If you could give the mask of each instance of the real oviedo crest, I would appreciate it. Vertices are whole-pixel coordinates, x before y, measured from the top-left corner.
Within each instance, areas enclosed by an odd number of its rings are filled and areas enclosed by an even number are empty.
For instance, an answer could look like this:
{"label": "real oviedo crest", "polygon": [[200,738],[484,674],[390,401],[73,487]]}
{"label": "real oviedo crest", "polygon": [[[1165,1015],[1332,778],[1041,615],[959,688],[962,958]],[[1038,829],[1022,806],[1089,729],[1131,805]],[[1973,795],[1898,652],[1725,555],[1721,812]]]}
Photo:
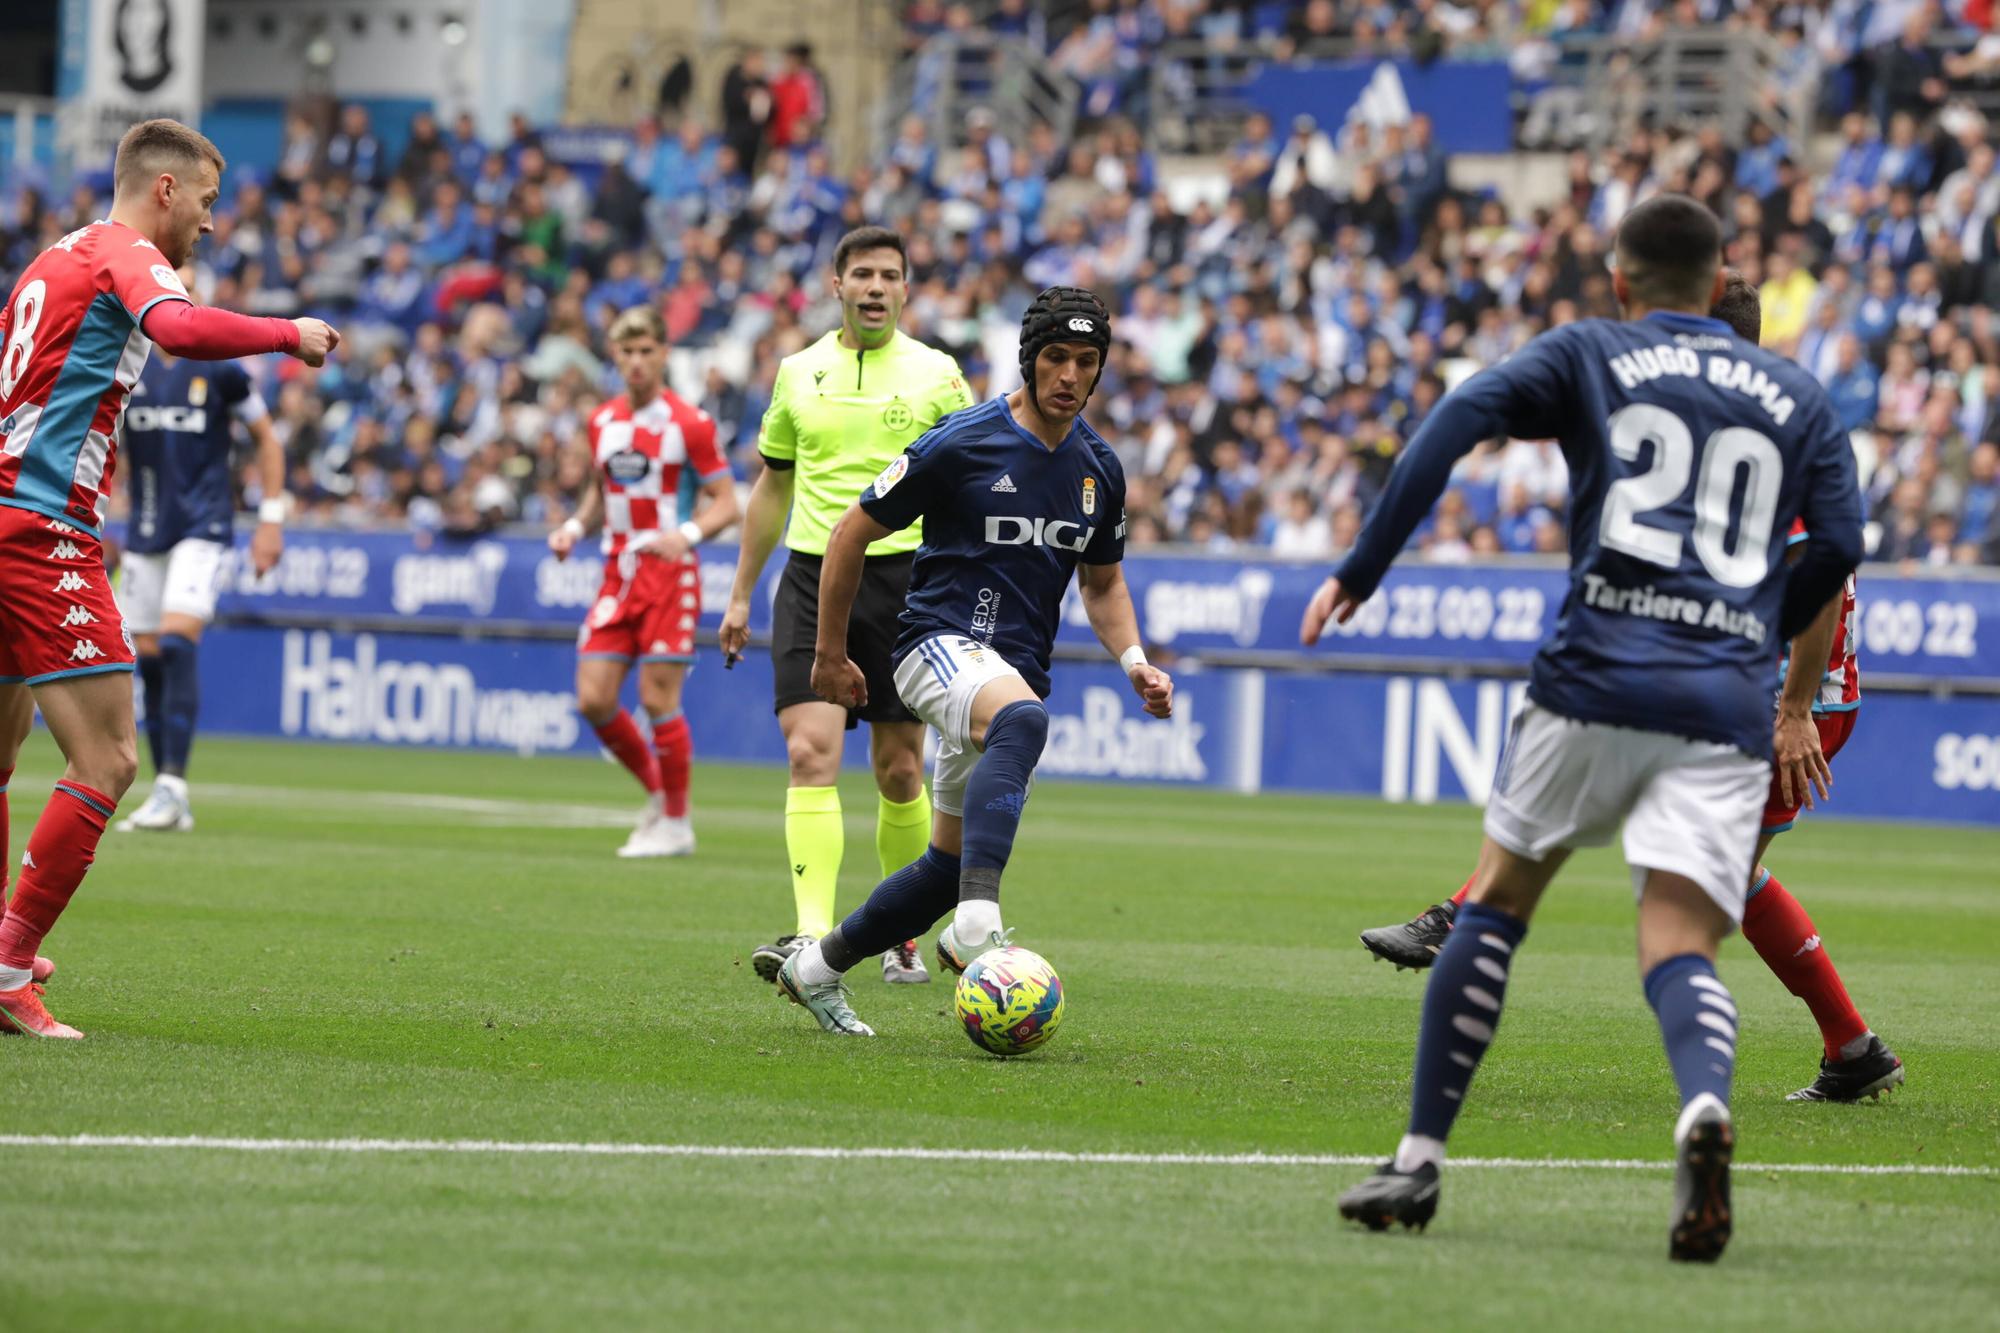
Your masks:
{"label": "real oviedo crest", "polygon": [[1082,483],[1082,506],[1085,516],[1094,515],[1096,509],[1097,499],[1096,480],[1087,476]]}

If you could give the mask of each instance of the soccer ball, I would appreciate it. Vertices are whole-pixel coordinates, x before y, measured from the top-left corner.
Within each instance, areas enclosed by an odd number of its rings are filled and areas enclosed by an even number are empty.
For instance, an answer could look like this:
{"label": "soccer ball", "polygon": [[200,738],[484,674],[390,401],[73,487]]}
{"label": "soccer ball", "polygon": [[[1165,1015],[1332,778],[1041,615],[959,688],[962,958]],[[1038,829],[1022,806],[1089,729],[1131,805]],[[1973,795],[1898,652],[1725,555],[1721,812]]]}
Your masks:
{"label": "soccer ball", "polygon": [[983,1049],[1002,1057],[1021,1054],[1040,1046],[1055,1032],[1063,1016],[1064,1000],[1062,981],[1047,961],[1037,954],[1016,946],[987,951],[972,962],[958,979],[955,997],[956,1012],[969,1038]]}

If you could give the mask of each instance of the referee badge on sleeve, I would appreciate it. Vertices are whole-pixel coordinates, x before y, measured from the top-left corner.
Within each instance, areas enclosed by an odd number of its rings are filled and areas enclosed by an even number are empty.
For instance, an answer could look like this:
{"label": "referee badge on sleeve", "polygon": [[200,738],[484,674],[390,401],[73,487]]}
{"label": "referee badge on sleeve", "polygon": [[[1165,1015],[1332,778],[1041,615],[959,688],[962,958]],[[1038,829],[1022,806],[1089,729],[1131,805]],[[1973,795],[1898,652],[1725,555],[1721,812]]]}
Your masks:
{"label": "referee badge on sleeve", "polygon": [[901,454],[878,475],[873,484],[873,491],[878,498],[883,497],[900,481],[907,472],[909,464],[908,454]]}
{"label": "referee badge on sleeve", "polygon": [[1094,515],[1096,509],[1097,497],[1096,482],[1094,478],[1086,477],[1082,483],[1082,506],[1085,516]]}

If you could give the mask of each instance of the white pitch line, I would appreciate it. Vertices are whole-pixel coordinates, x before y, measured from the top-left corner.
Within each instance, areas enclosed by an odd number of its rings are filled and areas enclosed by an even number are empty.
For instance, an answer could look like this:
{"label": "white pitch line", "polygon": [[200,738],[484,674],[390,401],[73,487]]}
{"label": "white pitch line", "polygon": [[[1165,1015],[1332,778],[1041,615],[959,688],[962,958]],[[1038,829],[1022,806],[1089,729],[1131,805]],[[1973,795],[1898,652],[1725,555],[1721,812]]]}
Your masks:
{"label": "white pitch line", "polygon": [[[62,1135],[0,1134],[0,1148],[185,1150],[264,1153],[433,1154],[748,1159],[888,1160],[1094,1165],[1254,1167],[1346,1167],[1379,1165],[1380,1155],[1239,1153],[1233,1154],[1081,1152],[1022,1149],[940,1149],[913,1147],[764,1146],[619,1142],[549,1142],[484,1140],[231,1138],[202,1136]],[[1933,1164],[1736,1163],[1738,1172],[1814,1175],[2000,1177],[2000,1168]],[[1639,1159],[1539,1159],[1496,1157],[1456,1157],[1448,1160],[1452,1167],[1521,1170],[1665,1171],[1674,1168],[1671,1161]]]}

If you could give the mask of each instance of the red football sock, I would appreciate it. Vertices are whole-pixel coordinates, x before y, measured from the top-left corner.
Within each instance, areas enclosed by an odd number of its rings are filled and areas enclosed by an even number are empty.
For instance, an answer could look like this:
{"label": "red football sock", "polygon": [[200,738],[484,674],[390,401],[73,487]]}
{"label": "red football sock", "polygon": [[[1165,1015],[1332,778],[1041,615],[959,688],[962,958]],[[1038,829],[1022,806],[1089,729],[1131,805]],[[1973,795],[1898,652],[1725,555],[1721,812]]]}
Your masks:
{"label": "red football sock", "polygon": [[673,717],[654,726],[653,738],[663,789],[666,816],[676,818],[684,817],[688,811],[692,745],[690,732],[684,715],[677,712]]}
{"label": "red football sock", "polygon": [[11,864],[9,840],[9,815],[7,791],[13,774],[13,768],[0,768],[0,911],[4,911],[7,900],[7,894]]}
{"label": "red football sock", "polygon": [[38,946],[62,913],[95,857],[96,846],[117,804],[109,797],[82,784],[66,780],[58,783],[29,840],[21,874],[4,919],[0,919],[0,967],[30,969]]}
{"label": "red football sock", "polygon": [[1475,876],[1469,876],[1464,884],[1452,897],[1450,901],[1456,906],[1463,906],[1466,901]]}
{"label": "red football sock", "polygon": [[594,727],[598,739],[640,782],[649,793],[659,793],[662,789],[659,766],[653,750],[648,747],[642,734],[630,714],[621,709],[611,721]]}
{"label": "red football sock", "polygon": [[1806,910],[1773,876],[1747,901],[1742,924],[1743,934],[1786,988],[1806,1003],[1821,1031],[1827,1058],[1841,1060],[1843,1048],[1870,1030],[1857,1011]]}

